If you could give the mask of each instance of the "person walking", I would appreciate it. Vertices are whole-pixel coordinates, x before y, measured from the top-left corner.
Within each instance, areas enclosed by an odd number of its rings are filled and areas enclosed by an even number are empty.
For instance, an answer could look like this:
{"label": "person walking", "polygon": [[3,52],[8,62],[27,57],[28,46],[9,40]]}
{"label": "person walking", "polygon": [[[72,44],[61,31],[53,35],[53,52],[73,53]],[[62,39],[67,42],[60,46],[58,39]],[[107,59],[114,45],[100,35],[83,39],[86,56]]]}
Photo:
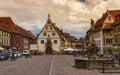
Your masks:
{"label": "person walking", "polygon": [[15,54],[13,50],[11,60],[13,61],[17,60],[15,58]]}

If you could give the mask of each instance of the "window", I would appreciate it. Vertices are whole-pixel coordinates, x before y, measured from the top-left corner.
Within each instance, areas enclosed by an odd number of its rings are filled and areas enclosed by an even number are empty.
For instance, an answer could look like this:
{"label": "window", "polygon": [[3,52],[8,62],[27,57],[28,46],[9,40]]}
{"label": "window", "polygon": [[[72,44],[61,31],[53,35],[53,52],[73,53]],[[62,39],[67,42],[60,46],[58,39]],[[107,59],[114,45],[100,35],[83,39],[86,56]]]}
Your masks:
{"label": "window", "polygon": [[112,44],[112,39],[106,39],[106,44]]}
{"label": "window", "polygon": [[18,38],[20,36],[16,34],[16,35],[13,36],[16,38]]}
{"label": "window", "polygon": [[99,39],[99,44],[100,46],[101,42]]}
{"label": "window", "polygon": [[46,31],[48,28],[49,27],[46,27]]}
{"label": "window", "polygon": [[46,36],[46,33],[43,33],[43,36]]}
{"label": "window", "polygon": [[51,29],[52,31],[52,27],[51,25]]}
{"label": "window", "polygon": [[2,37],[4,33],[2,30]]}
{"label": "window", "polygon": [[44,44],[44,40],[41,40],[41,44]]}
{"label": "window", "polygon": [[111,16],[108,16],[108,20],[111,20]]}
{"label": "window", "polygon": [[50,38],[50,35],[47,36]]}
{"label": "window", "polygon": [[52,36],[55,36],[55,33],[52,33]]}
{"label": "window", "polygon": [[117,37],[115,37],[115,42],[118,42]]}
{"label": "window", "polygon": [[2,36],[2,31],[0,31],[0,36]]}
{"label": "window", "polygon": [[57,40],[54,40],[54,44],[57,44]]}

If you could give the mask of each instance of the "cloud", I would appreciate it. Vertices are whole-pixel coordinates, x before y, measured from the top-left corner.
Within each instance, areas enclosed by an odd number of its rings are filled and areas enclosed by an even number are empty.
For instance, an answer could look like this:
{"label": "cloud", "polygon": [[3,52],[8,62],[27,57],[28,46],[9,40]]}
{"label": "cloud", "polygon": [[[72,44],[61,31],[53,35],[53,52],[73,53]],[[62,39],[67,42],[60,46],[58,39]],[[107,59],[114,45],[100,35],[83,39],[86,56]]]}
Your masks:
{"label": "cloud", "polygon": [[34,35],[35,34],[39,33],[43,26],[45,25],[47,18],[48,13],[52,14],[51,15],[52,22],[55,22],[57,26],[61,28],[62,27],[64,31],[66,31],[72,35],[75,35],[78,39],[81,36],[85,36],[85,33],[90,26],[90,20],[92,17],[95,21],[102,16],[102,15],[107,9],[120,9],[119,0],[85,0],[85,2],[81,2],[80,0],[0,0],[0,16],[11,16],[15,23],[16,24],[28,30],[28,29],[32,31],[33,31]]}

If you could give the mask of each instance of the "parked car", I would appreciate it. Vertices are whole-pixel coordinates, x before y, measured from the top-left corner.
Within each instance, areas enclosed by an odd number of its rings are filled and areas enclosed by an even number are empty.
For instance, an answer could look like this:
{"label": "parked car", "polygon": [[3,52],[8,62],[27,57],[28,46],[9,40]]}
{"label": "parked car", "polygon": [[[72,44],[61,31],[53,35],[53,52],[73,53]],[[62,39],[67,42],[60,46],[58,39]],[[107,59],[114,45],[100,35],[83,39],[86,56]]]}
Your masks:
{"label": "parked car", "polygon": [[22,55],[28,55],[30,53],[29,50],[23,50]]}
{"label": "parked car", "polygon": [[[22,55],[22,53],[16,51],[12,53],[14,53],[14,56],[15,58],[23,56]],[[12,54],[9,56],[12,57]]]}
{"label": "parked car", "polygon": [[113,58],[113,55],[108,53],[109,54],[104,54],[103,57],[106,58]]}
{"label": "parked car", "polygon": [[7,60],[9,57],[9,55],[4,53],[0,53],[0,60]]}
{"label": "parked car", "polygon": [[116,58],[120,58],[120,52],[115,52],[115,56]]}
{"label": "parked car", "polygon": [[23,50],[22,55],[23,56],[27,57],[30,53],[29,50]]}
{"label": "parked car", "polygon": [[32,58],[31,54],[30,56],[30,51],[28,50],[23,50],[23,51],[22,55],[26,57],[27,59],[28,57]]}
{"label": "parked car", "polygon": [[22,55],[22,53],[16,51],[15,53],[14,51],[14,55],[17,59],[17,57],[21,57]]}

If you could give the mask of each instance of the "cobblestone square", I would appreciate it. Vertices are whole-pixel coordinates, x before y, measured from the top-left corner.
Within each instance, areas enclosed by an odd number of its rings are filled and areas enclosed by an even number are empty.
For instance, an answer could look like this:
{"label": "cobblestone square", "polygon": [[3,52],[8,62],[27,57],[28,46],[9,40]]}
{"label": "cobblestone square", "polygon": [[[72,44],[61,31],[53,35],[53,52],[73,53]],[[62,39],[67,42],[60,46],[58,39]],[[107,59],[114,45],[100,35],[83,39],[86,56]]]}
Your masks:
{"label": "cobblestone square", "polygon": [[11,60],[4,61],[0,61],[0,75],[120,75],[120,73],[115,73],[115,71],[120,72],[120,70],[107,70],[110,72],[106,73],[101,73],[101,70],[97,69],[78,69],[74,67],[74,57],[70,55],[45,55],[41,56],[34,56],[31,58],[23,58],[25,57],[20,58],[15,61],[9,61]]}

